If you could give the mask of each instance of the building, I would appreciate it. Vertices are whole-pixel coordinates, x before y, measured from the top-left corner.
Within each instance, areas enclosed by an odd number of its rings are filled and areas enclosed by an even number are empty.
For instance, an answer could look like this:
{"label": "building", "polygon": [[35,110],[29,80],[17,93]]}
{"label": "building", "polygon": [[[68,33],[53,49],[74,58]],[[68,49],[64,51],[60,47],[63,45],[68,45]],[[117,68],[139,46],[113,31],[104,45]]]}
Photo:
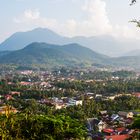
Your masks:
{"label": "building", "polygon": [[111,119],[113,121],[118,120],[119,119],[119,115],[117,114],[112,114]]}
{"label": "building", "polygon": [[124,135],[117,135],[107,136],[106,135],[105,140],[125,140],[131,137],[129,136],[131,135],[126,134]]}
{"label": "building", "polygon": [[129,112],[119,111],[118,114],[120,117],[127,118],[133,118],[133,114],[134,116],[133,112]]}
{"label": "building", "polygon": [[84,103],[82,102],[84,101],[80,100],[69,99],[68,104],[67,102],[67,106],[69,106],[74,105],[72,106],[77,105],[75,106],[79,105],[82,105]]}
{"label": "building", "polygon": [[20,96],[21,93],[16,91],[12,91],[8,93],[11,95],[16,95]]}
{"label": "building", "polygon": [[134,96],[140,99],[140,93],[133,93],[133,97]]}
{"label": "building", "polygon": [[107,111],[105,109],[104,111],[100,111],[100,113],[102,116],[107,115]]}

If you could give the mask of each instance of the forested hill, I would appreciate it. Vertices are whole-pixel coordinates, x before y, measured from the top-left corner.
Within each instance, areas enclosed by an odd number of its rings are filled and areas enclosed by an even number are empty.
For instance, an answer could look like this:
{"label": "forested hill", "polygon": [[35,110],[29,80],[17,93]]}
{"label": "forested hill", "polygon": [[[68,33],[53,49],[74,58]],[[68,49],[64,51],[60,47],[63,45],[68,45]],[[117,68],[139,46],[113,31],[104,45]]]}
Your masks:
{"label": "forested hill", "polygon": [[9,52],[4,55],[0,56],[0,63],[9,64],[44,64],[48,66],[51,65],[52,67],[55,66],[66,66],[83,65],[101,64],[105,64],[105,63],[109,58],[109,57],[97,53],[89,49],[84,47],[77,44],[59,45],[55,45],[43,43],[31,43],[31,44],[20,50]]}

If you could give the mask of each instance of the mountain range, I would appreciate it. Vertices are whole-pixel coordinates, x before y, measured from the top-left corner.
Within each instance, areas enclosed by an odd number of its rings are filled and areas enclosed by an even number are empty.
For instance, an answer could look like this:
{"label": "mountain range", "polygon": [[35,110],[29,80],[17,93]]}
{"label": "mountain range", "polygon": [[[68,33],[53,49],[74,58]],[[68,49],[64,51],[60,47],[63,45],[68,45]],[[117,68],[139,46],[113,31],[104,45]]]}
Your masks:
{"label": "mountain range", "polygon": [[43,42],[51,44],[63,45],[73,43],[77,43],[81,45],[91,49],[96,52],[110,56],[122,56],[131,50],[135,49],[138,49],[140,45],[140,41],[138,40],[131,41],[131,40],[127,41],[125,40],[121,41],[116,39],[111,36],[102,36],[84,37],[85,36],[70,37],[72,38],[68,37],[62,36],[58,34],[53,31],[46,28],[37,28],[35,29],[30,31],[24,32],[19,32],[15,33],[8,38],[3,42],[0,45],[0,51],[18,50],[21,49],[30,44],[33,42]]}
{"label": "mountain range", "polygon": [[106,63],[109,58],[109,57],[97,53],[93,51],[78,44],[57,45],[56,45],[44,43],[39,43],[35,42],[28,45],[24,48],[19,50],[8,52],[10,51],[3,53],[1,51],[0,56],[0,63],[3,64],[10,64],[27,65],[31,65],[36,64],[40,65],[43,64],[50,67],[63,66],[71,66],[82,65],[86,65],[90,66],[94,64],[100,64],[102,65]]}
{"label": "mountain range", "polygon": [[[135,55],[134,56],[128,55],[120,57],[112,57],[99,53],[97,49],[99,49],[103,48],[104,52],[107,51],[106,48],[110,48],[112,44],[112,50],[114,47],[114,52],[118,52],[116,50],[120,48],[120,44],[118,48],[117,49],[118,41],[115,45],[115,39],[112,38],[112,40],[109,36],[103,37],[103,36],[99,38],[97,37],[88,37],[90,38],[82,37],[78,37],[70,38],[61,36],[52,31],[48,29],[47,29],[38,28],[31,31],[25,32],[19,32],[14,34],[10,37],[0,44],[0,64],[14,64],[22,66],[27,66],[39,65],[51,68],[62,66],[101,66],[122,67],[126,67],[140,69],[140,53],[134,53]],[[91,44],[92,48],[91,50],[90,46]],[[96,51],[93,51],[93,47]],[[81,45],[81,44],[85,44],[86,45]],[[87,45],[90,44],[89,46]]]}

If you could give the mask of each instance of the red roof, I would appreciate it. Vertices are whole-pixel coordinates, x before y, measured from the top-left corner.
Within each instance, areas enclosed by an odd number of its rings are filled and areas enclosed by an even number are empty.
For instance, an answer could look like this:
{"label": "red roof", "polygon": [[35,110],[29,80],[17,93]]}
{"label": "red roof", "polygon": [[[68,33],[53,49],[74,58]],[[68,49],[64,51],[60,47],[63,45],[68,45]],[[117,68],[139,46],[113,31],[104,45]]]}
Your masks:
{"label": "red roof", "polygon": [[14,94],[20,95],[20,92],[13,91],[9,93],[12,95],[16,95]]}
{"label": "red roof", "polygon": [[127,128],[122,127],[118,128],[115,129],[119,132],[125,131],[124,130]]}
{"label": "red roof", "polygon": [[5,95],[6,100],[9,100],[14,98],[12,96],[8,94],[9,95]]}
{"label": "red roof", "polygon": [[21,81],[20,84],[21,85],[25,86],[30,85],[32,84],[29,82],[27,82]]}
{"label": "red roof", "polygon": [[125,134],[127,135],[119,135],[107,136],[105,137],[108,139],[112,138],[112,140],[125,140],[131,137],[129,136],[131,135]]}
{"label": "red roof", "polygon": [[112,129],[104,129],[103,132],[108,133],[113,133],[115,131]]}
{"label": "red roof", "polygon": [[134,97],[135,96],[140,98],[140,93],[134,93]]}

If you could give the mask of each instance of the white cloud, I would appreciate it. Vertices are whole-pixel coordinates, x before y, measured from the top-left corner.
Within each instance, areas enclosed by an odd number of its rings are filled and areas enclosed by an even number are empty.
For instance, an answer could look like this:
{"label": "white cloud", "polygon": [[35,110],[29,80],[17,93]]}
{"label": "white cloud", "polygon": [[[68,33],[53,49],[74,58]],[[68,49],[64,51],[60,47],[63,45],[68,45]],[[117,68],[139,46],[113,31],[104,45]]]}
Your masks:
{"label": "white cloud", "polygon": [[117,38],[137,38],[139,37],[139,33],[126,25],[117,25],[119,24],[114,25],[110,22],[106,8],[106,2],[103,0],[85,0],[85,2],[81,9],[83,13],[83,15],[87,15],[80,21],[79,21],[75,19],[67,19],[66,21],[60,22],[53,18],[48,18],[41,16],[39,9],[29,9],[25,10],[23,14],[16,18],[14,18],[14,22],[21,24],[27,25],[28,26],[29,25],[33,27],[46,27],[52,29],[57,32],[60,33],[61,33],[67,36],[75,36],[79,35],[90,36],[103,35],[108,34],[106,35],[111,35]]}
{"label": "white cloud", "polygon": [[[74,19],[70,19],[63,23],[64,33],[67,35],[73,36],[78,35],[90,36],[106,34],[110,33],[112,29],[112,27],[107,16],[106,7],[106,3],[102,0],[86,0],[84,5],[80,8],[82,8],[82,12],[84,12],[86,16],[82,21],[78,21]],[[68,32],[65,32],[66,31]]]}
{"label": "white cloud", "polygon": [[107,13],[106,4],[104,0],[85,0],[85,3],[82,8],[85,13],[86,11],[87,15],[87,19],[82,21],[83,22],[76,21],[72,21],[75,22],[75,27],[76,25],[75,31],[76,29],[75,33],[76,33],[79,35],[93,36],[100,35],[110,35],[115,37],[119,39],[127,38],[125,39],[132,38],[139,39],[140,35],[139,31],[127,25],[120,25],[116,23],[115,25],[111,23]]}
{"label": "white cloud", "polygon": [[35,20],[33,19],[38,19],[40,17],[40,13],[38,9],[35,9],[33,12],[30,8],[28,11],[27,9],[24,13],[25,18],[31,19]]}
{"label": "white cloud", "polygon": [[55,26],[57,26],[57,21],[55,19],[51,19],[43,17],[42,18],[39,10],[40,9],[34,9],[30,10],[32,9],[28,9],[26,10],[25,10],[23,14],[18,17],[14,18],[14,22],[19,24],[23,24],[23,22],[25,26],[28,25],[32,25],[34,28],[34,26],[37,27],[41,26],[42,27],[46,27],[51,28]]}
{"label": "white cloud", "polygon": [[32,9],[34,10],[28,9],[27,10],[26,9],[22,15],[19,16],[21,17],[18,17],[14,18],[14,22],[19,23],[27,22],[41,18],[40,17],[40,13],[38,9]]}
{"label": "white cloud", "polygon": [[[104,0],[85,0],[85,4],[82,7],[83,12],[87,15],[86,19],[82,20],[83,21],[78,21],[74,19],[73,19],[66,21],[62,28],[67,29],[63,32],[67,35],[73,36],[78,35],[90,36],[105,35],[110,35],[116,37],[114,38],[122,39],[124,38],[129,39],[129,38],[133,39],[135,38],[139,39],[140,35],[139,31],[135,29],[131,26],[131,27],[127,25],[112,24],[110,21],[106,8],[106,4]],[[130,24],[129,22],[128,24]],[[68,32],[65,32],[66,31]]]}
{"label": "white cloud", "polygon": [[87,0],[84,6],[83,5],[83,9],[86,13],[87,11],[88,16],[88,20],[83,22],[92,29],[97,30],[98,33],[101,34],[99,33],[103,34],[109,32],[111,29],[112,28],[109,20],[107,15],[106,8],[106,3],[102,0]]}

